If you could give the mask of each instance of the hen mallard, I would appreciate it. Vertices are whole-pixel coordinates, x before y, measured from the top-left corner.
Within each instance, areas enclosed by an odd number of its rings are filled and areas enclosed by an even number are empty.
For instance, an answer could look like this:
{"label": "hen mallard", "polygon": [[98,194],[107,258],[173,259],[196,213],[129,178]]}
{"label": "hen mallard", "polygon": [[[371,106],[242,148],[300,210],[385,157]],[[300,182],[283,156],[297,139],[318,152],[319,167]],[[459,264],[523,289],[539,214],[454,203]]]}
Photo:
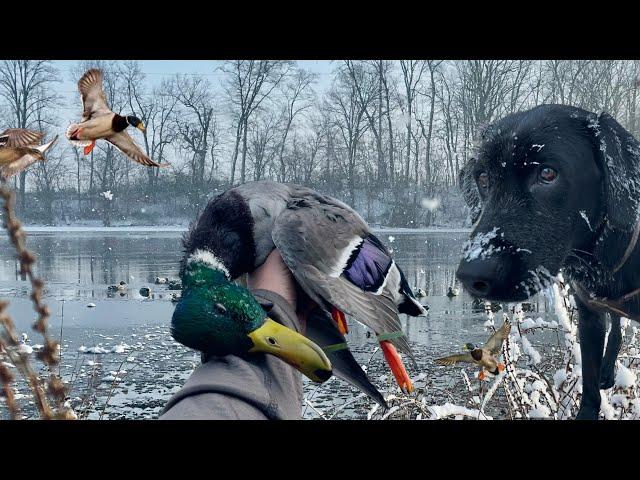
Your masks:
{"label": "hen mallard", "polygon": [[199,249],[190,253],[181,273],[184,289],[175,309],[172,319],[171,332],[176,341],[209,355],[223,356],[228,354],[243,355],[248,353],[261,352],[275,355],[295,367],[313,381],[322,382],[331,377],[331,364],[322,349],[305,337],[267,317],[265,311],[248,290],[230,281],[228,271],[211,252]]}
{"label": "hen mallard", "polygon": [[37,132],[25,129],[6,129],[0,136],[0,180],[6,180],[19,173],[38,161],[45,161],[44,153],[57,141],[58,136],[48,143],[41,145],[39,143],[45,135],[41,132]]}
{"label": "hen mallard", "polygon": [[[259,267],[276,247],[304,292],[334,319],[341,347],[337,350],[334,345],[322,345],[332,362],[337,356],[353,358],[342,335],[347,332],[345,313],[372,329],[377,335],[384,355],[401,389],[412,392],[413,385],[394,346],[415,361],[399,320],[399,312],[417,316],[426,314],[425,308],[415,299],[401,270],[395,263],[386,247],[371,232],[360,216],[346,204],[305,187],[268,181],[245,183],[229,190],[211,200],[184,239],[185,255],[181,270],[182,275],[192,256],[203,251],[210,253],[221,270],[232,280]],[[366,375],[354,359],[341,371],[334,366],[335,374],[349,381],[355,377],[366,379]],[[190,322],[187,315],[174,315],[173,323]],[[183,302],[192,295],[183,279]],[[311,327],[306,334],[313,340],[316,333]],[[196,328],[191,321],[189,328]]]}
{"label": "hen mallard", "polygon": [[504,340],[509,336],[511,326],[510,321],[506,320],[503,324],[489,339],[483,347],[477,347],[472,344],[465,344],[466,353],[456,354],[434,360],[439,365],[454,365],[459,362],[474,363],[482,367],[478,378],[485,379],[485,369],[495,375],[505,369],[505,364],[498,362],[497,357],[500,354]]}
{"label": "hen mallard", "polygon": [[111,143],[130,159],[145,166],[166,167],[169,163],[160,164],[154,161],[145,154],[125,130],[130,125],[144,132],[145,128],[141,120],[134,115],[122,116],[111,111],[107,103],[103,88],[103,72],[98,69],[89,69],[78,82],[78,87],[83,103],[83,113],[80,123],[70,125],[67,130],[66,136],[73,145],[84,146],[84,154],[88,155],[93,149],[98,139],[103,139]]}

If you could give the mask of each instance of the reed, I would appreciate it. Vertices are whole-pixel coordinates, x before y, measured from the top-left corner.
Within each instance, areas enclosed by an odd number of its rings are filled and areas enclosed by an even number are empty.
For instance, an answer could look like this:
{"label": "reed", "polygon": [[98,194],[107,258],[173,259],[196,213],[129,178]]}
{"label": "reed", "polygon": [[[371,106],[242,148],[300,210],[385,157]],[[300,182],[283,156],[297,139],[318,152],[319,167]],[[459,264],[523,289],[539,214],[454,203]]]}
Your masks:
{"label": "reed", "polygon": [[17,371],[27,382],[32,394],[41,419],[71,419],[75,417],[71,408],[65,405],[67,388],[59,375],[54,372],[60,360],[60,344],[50,336],[48,330],[49,308],[43,301],[45,282],[34,274],[33,268],[37,260],[33,252],[29,251],[26,246],[26,234],[22,228],[22,224],[15,214],[15,196],[5,183],[0,183],[0,197],[2,201],[3,227],[6,231],[11,244],[15,250],[21,276],[29,281],[31,286],[30,298],[37,317],[31,328],[43,337],[43,348],[36,353],[36,357],[48,369],[48,377],[45,381],[37,374],[29,359],[29,355],[20,349],[20,344],[14,323],[7,310],[9,302],[0,300],[0,353],[4,359],[0,366],[0,381],[10,418],[21,419],[20,410],[13,392],[13,383],[15,379],[8,365],[13,365]]}

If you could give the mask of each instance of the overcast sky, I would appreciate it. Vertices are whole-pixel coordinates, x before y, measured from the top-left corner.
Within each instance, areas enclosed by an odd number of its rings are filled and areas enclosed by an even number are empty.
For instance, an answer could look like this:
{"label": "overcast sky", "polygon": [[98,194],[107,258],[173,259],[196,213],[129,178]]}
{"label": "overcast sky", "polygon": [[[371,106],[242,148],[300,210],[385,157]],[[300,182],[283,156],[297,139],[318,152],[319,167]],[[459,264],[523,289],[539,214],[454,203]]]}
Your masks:
{"label": "overcast sky", "polygon": [[[217,69],[222,65],[222,61],[166,60],[141,60],[142,69],[148,82],[153,85],[161,83],[164,78],[173,76],[178,73],[185,74],[191,73],[206,75],[217,88],[224,74]],[[70,122],[77,121],[82,109],[76,84],[78,78],[73,78],[71,72],[77,65],[79,60],[74,61],[54,61],[64,81],[58,87],[59,91],[66,98],[60,114],[60,125],[66,127]],[[331,72],[335,66],[331,61],[313,60],[297,60],[299,66],[319,74],[316,90],[320,92],[329,86]]]}

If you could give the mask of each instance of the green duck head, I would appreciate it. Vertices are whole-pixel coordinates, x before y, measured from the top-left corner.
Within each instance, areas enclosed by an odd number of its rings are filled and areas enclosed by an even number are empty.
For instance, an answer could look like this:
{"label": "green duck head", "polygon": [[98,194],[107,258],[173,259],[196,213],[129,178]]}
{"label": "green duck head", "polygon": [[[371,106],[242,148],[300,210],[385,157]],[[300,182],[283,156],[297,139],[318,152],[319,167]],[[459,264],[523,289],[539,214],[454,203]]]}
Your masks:
{"label": "green duck head", "polygon": [[182,274],[182,295],[173,313],[171,331],[174,339],[186,346],[208,354],[221,356],[230,354],[237,355],[260,352],[274,355],[293,366],[313,381],[320,382],[326,381],[331,375],[331,364],[322,349],[310,340],[296,332],[267,317],[266,313],[248,290],[230,281],[227,269],[209,251],[197,250],[188,258]]}
{"label": "green duck head", "polygon": [[463,350],[468,351],[472,351],[476,349],[477,348],[475,344],[471,343],[466,343],[463,348]]}

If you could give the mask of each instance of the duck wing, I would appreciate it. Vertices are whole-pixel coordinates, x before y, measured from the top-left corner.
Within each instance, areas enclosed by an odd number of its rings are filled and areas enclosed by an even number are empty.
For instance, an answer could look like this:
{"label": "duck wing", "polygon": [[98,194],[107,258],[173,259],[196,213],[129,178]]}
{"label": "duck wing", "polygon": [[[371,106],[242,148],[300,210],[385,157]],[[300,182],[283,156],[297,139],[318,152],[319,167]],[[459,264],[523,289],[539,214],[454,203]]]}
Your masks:
{"label": "duck wing", "polygon": [[467,353],[456,354],[441,358],[436,359],[435,363],[439,365],[446,365],[444,366],[454,365],[459,362],[470,363],[476,363],[476,362],[470,352],[465,352]]}
{"label": "duck wing", "polygon": [[496,355],[500,353],[503,343],[510,333],[511,325],[509,321],[505,319],[503,325],[497,330],[494,333],[488,340],[482,349],[489,351],[492,355]]}
{"label": "duck wing", "polygon": [[160,164],[154,161],[145,154],[126,131],[120,131],[105,139],[112,144],[128,157],[132,160],[145,166],[160,167],[165,167],[171,164],[167,163]]}
{"label": "duck wing", "polygon": [[6,129],[0,136],[0,147],[24,147],[37,145],[44,136],[42,132],[37,132],[25,129]]}
{"label": "duck wing", "polygon": [[17,174],[21,172],[30,166],[38,161],[37,157],[31,154],[25,154],[18,159],[6,165],[0,166],[0,178],[7,180]]}
{"label": "duck wing", "polygon": [[401,351],[415,361],[406,338],[402,333],[398,309],[393,296],[387,287],[394,263],[377,238],[370,234],[366,225],[359,215],[341,202],[305,189],[302,194],[294,192],[286,208],[276,219],[272,233],[274,243],[299,284],[312,299],[329,311],[334,307],[352,316],[378,334],[395,334],[389,340]]}
{"label": "duck wing", "polygon": [[112,112],[108,106],[106,97],[103,88],[103,72],[99,69],[90,69],[84,73],[78,82],[78,89],[81,95],[83,106],[83,113],[81,122],[84,122],[94,117],[111,114]]}
{"label": "duck wing", "polygon": [[317,309],[307,323],[305,335],[324,350],[332,365],[333,374],[359,389],[383,407],[388,409],[388,405],[381,394],[368,378],[366,374],[349,349],[346,339],[339,331],[336,324],[327,312]]}
{"label": "duck wing", "polygon": [[43,153],[44,153],[52,147],[57,141],[60,135],[56,135],[51,141],[45,144],[39,145],[34,147],[34,149],[38,150]]}

